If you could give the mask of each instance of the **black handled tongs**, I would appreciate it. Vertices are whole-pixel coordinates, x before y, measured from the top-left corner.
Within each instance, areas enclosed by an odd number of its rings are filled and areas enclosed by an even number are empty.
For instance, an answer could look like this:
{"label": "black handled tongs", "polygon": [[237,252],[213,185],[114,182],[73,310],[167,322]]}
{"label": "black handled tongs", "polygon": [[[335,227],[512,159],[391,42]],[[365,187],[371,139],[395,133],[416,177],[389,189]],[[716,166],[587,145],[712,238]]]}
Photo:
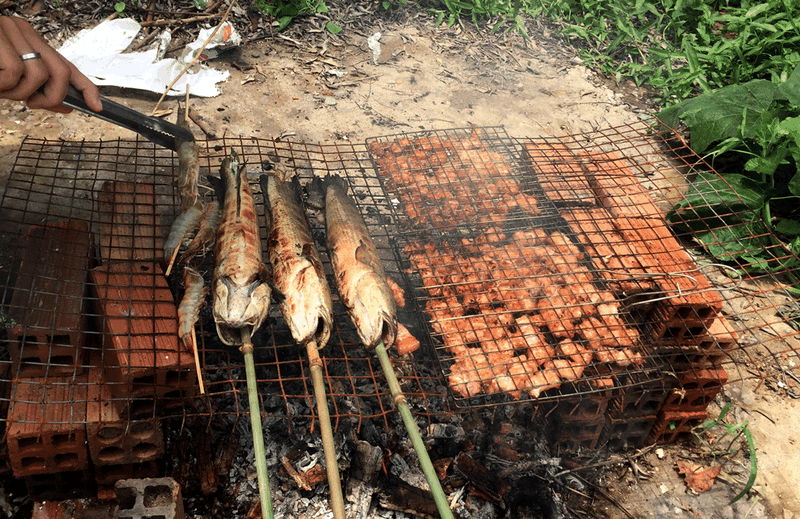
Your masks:
{"label": "black handled tongs", "polygon": [[176,139],[188,142],[194,142],[194,136],[189,130],[155,117],[145,115],[137,111],[105,98],[101,97],[103,110],[97,113],[88,107],[81,92],[77,90],[74,86],[70,85],[63,103],[66,106],[126,128],[138,133],[147,139],[161,146],[177,151]]}

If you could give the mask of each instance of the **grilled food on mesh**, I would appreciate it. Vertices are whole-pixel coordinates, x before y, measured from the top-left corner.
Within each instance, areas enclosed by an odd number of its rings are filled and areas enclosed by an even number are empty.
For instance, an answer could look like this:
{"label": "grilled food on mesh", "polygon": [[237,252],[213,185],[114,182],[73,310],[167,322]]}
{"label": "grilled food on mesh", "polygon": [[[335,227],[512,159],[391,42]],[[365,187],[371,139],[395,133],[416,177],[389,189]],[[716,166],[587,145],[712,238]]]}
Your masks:
{"label": "grilled food on mesh", "polygon": [[293,177],[291,183],[284,182],[276,175],[261,175],[260,182],[265,201],[268,230],[268,255],[273,271],[273,287],[282,297],[278,298],[282,313],[295,341],[303,345],[314,339],[318,348],[324,347],[330,338],[333,321],[332,301],[323,266],[309,229],[307,218],[300,201],[300,185],[297,177]]}
{"label": "grilled food on mesh", "polygon": [[221,173],[224,204],[222,220],[217,233],[213,287],[213,314],[220,339],[227,345],[241,345],[241,328],[250,327],[251,333],[259,328],[268,314],[271,292],[268,282],[269,275],[267,267],[262,261],[262,251],[254,200],[236,153],[232,148],[231,155],[222,162]]}
{"label": "grilled food on mesh", "polygon": [[393,344],[397,334],[396,304],[376,248],[367,230],[366,224],[354,204],[347,195],[347,182],[339,176],[329,174],[322,178],[316,177],[312,183],[312,190],[324,192],[328,250],[330,255],[336,285],[341,299],[365,347],[374,348],[381,340],[387,348]]}

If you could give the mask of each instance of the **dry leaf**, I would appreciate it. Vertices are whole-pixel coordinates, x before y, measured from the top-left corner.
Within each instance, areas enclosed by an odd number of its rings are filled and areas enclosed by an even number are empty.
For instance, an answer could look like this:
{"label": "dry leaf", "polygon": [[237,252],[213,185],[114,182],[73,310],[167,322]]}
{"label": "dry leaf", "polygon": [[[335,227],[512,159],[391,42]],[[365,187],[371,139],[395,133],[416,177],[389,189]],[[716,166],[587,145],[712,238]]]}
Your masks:
{"label": "dry leaf", "polygon": [[685,480],[688,487],[698,493],[702,493],[706,492],[712,488],[715,478],[721,473],[721,466],[704,466],[690,461],[678,460],[677,464],[679,472],[685,475]]}

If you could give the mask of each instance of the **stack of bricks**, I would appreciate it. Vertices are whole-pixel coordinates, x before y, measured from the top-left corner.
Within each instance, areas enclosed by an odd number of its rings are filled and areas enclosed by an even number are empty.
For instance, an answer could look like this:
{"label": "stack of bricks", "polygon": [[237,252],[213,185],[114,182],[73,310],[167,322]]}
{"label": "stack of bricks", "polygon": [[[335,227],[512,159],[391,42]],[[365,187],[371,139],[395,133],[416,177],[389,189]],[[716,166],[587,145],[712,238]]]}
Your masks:
{"label": "stack of bricks", "polygon": [[620,372],[616,376],[616,387],[607,409],[603,440],[613,449],[640,446],[646,442],[669,443],[682,437],[706,417],[706,408],[728,379],[720,364],[737,341],[736,333],[722,315],[722,299],[664,222],[664,215],[641,184],[625,159],[614,152],[583,152],[576,154],[563,144],[543,141],[530,141],[525,144],[525,152],[547,197],[555,203],[594,265],[598,280],[627,304],[626,312],[641,331],[642,352],[648,364],[637,373]]}
{"label": "stack of bricks", "polygon": [[599,445],[606,427],[608,408],[612,395],[611,390],[604,390],[593,393],[585,394],[578,400],[565,400],[558,403],[546,411],[546,429],[549,443],[554,449],[571,452],[595,450]]}
{"label": "stack of bricks", "polygon": [[181,489],[177,482],[170,478],[138,478],[134,479],[121,480],[116,483],[116,491],[117,505],[114,516],[118,519],[185,519]]}
{"label": "stack of bricks", "polygon": [[[96,495],[104,499],[114,497],[114,484],[122,478],[158,476],[158,460],[163,456],[164,445],[160,411],[182,404],[185,398],[194,396],[196,384],[193,356],[178,340],[177,308],[160,265],[163,241],[156,226],[154,185],[107,181],[99,195],[101,214],[99,245],[101,265],[93,266],[94,239],[85,222],[32,227],[29,231],[9,313],[16,324],[10,331],[12,382],[6,433],[9,463],[14,476],[25,478],[31,498],[45,500]],[[92,297],[96,319],[87,320],[86,295]],[[85,332],[93,323],[99,327],[100,335]]]}

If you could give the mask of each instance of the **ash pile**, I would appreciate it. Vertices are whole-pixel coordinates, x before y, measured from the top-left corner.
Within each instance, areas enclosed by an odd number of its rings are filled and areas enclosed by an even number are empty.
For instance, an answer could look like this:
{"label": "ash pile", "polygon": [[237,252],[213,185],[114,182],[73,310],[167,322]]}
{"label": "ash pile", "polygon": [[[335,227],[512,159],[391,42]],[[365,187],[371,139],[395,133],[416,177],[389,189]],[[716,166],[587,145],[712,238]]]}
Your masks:
{"label": "ash pile", "polygon": [[[590,454],[678,441],[706,418],[706,407],[729,379],[723,365],[740,334],[722,313],[722,299],[663,221],[663,200],[655,200],[641,181],[653,181],[652,162],[623,135],[597,140],[517,140],[492,127],[373,138],[364,145],[321,145],[263,140],[220,140],[201,143],[199,169],[213,173],[230,148],[237,149],[250,174],[262,247],[266,250],[265,198],[254,177],[273,163],[284,164],[303,184],[328,173],[344,177],[399,299],[398,321],[415,341],[392,354],[392,363],[454,515],[458,517],[562,517],[566,510],[559,496],[569,488],[583,493],[585,484],[571,474],[572,461]],[[5,473],[23,478],[32,500],[88,497],[113,500],[115,483],[124,478],[170,476],[181,484],[187,516],[259,516],[258,494],[243,355],[218,339],[210,305],[199,304],[195,338],[198,368],[178,329],[178,304],[187,288],[181,273],[170,273],[161,256],[178,208],[177,161],[170,153],[141,142],[61,143],[27,140],[21,149],[2,202],[4,250],[0,280],[5,328],[2,384],[9,466]],[[341,301],[335,296],[331,340],[321,352],[337,455],[350,517],[439,517],[377,357],[364,347]],[[282,516],[311,517],[328,513],[328,483],[310,367],[274,304],[253,339],[258,396],[275,511]],[[330,286],[334,286],[322,221],[311,219]],[[200,276],[211,279],[211,254],[198,265]]]}

